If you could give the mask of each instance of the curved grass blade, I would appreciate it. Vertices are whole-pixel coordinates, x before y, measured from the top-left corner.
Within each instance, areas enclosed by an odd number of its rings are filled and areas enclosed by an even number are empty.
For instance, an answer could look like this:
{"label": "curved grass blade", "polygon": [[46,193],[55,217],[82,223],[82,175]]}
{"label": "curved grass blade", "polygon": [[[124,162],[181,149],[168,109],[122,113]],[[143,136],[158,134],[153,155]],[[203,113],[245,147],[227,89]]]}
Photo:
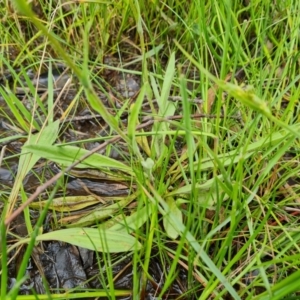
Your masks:
{"label": "curved grass blade", "polygon": [[24,105],[15,95],[15,94],[9,91],[5,91],[0,85],[0,93],[3,98],[10,109],[19,125],[22,129],[23,130],[28,133],[30,130],[30,125],[31,121],[34,128],[39,130],[40,128],[36,120],[32,120],[32,114],[28,111]]}
{"label": "curved grass blade", "polygon": [[42,145],[46,148],[50,146],[56,139],[58,134],[59,124],[59,119],[46,127],[41,132],[34,135],[29,136],[29,138],[25,145],[22,149],[21,156],[19,161],[18,170],[13,188],[8,201],[9,204],[8,209],[8,214],[10,214],[13,209],[16,200],[20,189],[22,185],[22,182],[26,175],[33,167],[40,158],[39,154],[31,153],[26,153],[26,146],[34,145]]}

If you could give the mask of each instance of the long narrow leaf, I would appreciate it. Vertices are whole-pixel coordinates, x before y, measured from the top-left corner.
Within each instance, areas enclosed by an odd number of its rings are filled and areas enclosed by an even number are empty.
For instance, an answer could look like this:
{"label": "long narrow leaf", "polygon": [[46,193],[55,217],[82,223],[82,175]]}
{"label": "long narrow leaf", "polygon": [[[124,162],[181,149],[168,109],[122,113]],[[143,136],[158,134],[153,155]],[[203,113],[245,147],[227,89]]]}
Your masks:
{"label": "long narrow leaf", "polygon": [[31,135],[25,145],[22,149],[21,156],[19,161],[18,170],[14,184],[13,188],[8,201],[9,205],[8,213],[10,214],[13,208],[22,184],[22,182],[25,177],[32,168],[40,158],[41,156],[35,153],[27,153],[26,147],[32,145],[44,145],[46,148],[53,144],[57,137],[58,133],[59,124],[59,120],[56,121],[48,126],[41,132],[35,135]]}
{"label": "long narrow leaf", "polygon": [[[60,164],[64,166],[68,166],[85,155],[89,153],[89,151],[78,147],[72,146],[57,146],[35,145],[29,145],[23,148],[28,152],[33,153],[40,156]],[[129,174],[132,174],[132,169],[123,163],[116,160],[100,154],[94,153],[86,159],[75,167],[80,168],[110,168],[123,171]]]}

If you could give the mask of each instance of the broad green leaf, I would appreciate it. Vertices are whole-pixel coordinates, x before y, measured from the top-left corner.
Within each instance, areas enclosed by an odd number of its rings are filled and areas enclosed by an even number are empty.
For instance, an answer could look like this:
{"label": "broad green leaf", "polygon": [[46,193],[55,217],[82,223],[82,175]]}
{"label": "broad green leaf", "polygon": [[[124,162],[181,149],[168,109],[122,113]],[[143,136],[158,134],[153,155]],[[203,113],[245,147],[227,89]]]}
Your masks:
{"label": "broad green leaf", "polygon": [[[90,151],[78,147],[72,146],[55,146],[34,145],[30,145],[23,148],[30,152],[62,165],[68,166],[78,160],[83,156],[89,153]],[[121,170],[127,173],[132,174],[132,169],[123,163],[116,160],[100,154],[94,153],[82,162],[75,167],[78,168],[98,168],[96,169],[107,168]]]}
{"label": "broad green leaf", "polygon": [[164,227],[169,238],[174,239],[174,240],[178,238],[179,234],[178,226],[176,225],[177,221],[181,224],[183,220],[182,217],[182,213],[180,209],[178,208],[174,198],[170,197],[166,198],[166,203],[169,207],[169,212],[173,214],[173,218],[170,218],[170,217],[169,213],[166,213],[163,217],[163,221]]}
{"label": "broad green leaf", "polygon": [[40,158],[40,156],[36,154],[30,154],[26,153],[26,147],[29,147],[34,145],[36,146],[40,145],[41,146],[48,147],[52,145],[55,141],[57,137],[58,133],[59,124],[59,120],[58,120],[49,125],[43,130],[41,132],[34,135],[30,136],[27,142],[25,143],[21,153],[22,154],[19,163],[19,169],[18,174],[26,175],[28,171],[32,169],[32,168]]}
{"label": "broad green leaf", "polygon": [[130,251],[142,248],[141,247],[141,244],[132,236],[123,232],[118,232],[110,230],[103,230],[95,228],[71,228],[69,229],[64,229],[51,232],[47,233],[37,236],[36,241],[50,241],[54,240],[69,243],[73,245],[96,251],[110,253],[117,253]]}
{"label": "broad green leaf", "polygon": [[145,169],[149,171],[152,171],[154,165],[154,161],[150,158],[148,157],[147,159],[141,162],[141,163],[144,168]]}
{"label": "broad green leaf", "polygon": [[141,161],[141,163],[144,169],[145,175],[152,180],[153,180],[152,170],[153,170],[154,165],[154,161],[150,158],[149,157],[145,160]]}

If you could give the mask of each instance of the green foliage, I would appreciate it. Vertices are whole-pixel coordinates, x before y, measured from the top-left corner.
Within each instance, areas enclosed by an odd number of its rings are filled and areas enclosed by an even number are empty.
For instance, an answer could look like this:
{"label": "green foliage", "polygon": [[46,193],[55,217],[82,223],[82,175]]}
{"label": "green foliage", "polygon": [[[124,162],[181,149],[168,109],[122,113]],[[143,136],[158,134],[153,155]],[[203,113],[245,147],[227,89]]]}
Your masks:
{"label": "green foliage", "polygon": [[[0,131],[0,144],[19,139],[25,140],[21,153],[0,154],[0,166],[18,158],[18,170],[8,199],[3,197],[1,228],[1,299],[36,299],[35,296],[17,296],[32,249],[37,242],[57,240],[103,252],[106,267],[112,265],[111,253],[131,251],[134,276],[132,291],[115,290],[112,271],[107,267],[106,290],[88,291],[84,294],[77,290],[67,295],[51,295],[52,299],[95,297],[115,297],[131,293],[133,298],[138,298],[150,279],[151,260],[155,257],[162,265],[164,277],[157,297],[164,297],[178,276],[179,265],[185,269],[187,276],[187,288],[184,295],[187,299],[283,299],[287,297],[298,297],[299,257],[298,211],[299,201],[299,116],[299,50],[300,4],[295,0],[270,3],[266,1],[170,1],[144,0],[74,2],[34,0],[30,8],[26,1],[15,1],[11,7],[5,1],[0,3],[1,26],[0,70],[9,72],[11,80],[0,80],[0,117],[10,129],[9,134]],[[128,187],[129,196],[98,198],[94,195],[83,197],[56,196],[54,190],[66,185],[60,180],[45,200],[32,203],[30,208],[40,210],[41,216],[34,227],[27,207],[24,211],[28,235],[11,244],[7,237],[12,231],[5,224],[21,196],[23,204],[30,196],[23,190],[23,181],[41,160],[51,163],[56,162],[61,169],[60,177],[75,162],[82,160],[76,167],[81,171],[88,169],[99,171],[98,180],[111,180]],[[49,76],[57,62],[63,63],[75,76],[79,91],[60,119],[55,121],[54,81],[49,80],[46,99],[41,95],[28,74],[31,69],[39,74],[46,66]],[[61,139],[64,118],[71,115],[83,97],[84,105],[100,115],[108,126],[108,135],[70,142]],[[131,99],[114,99],[110,93],[115,87],[100,76],[107,71],[124,75],[138,75],[141,79],[140,93]],[[8,277],[7,260],[12,251],[24,243],[28,245],[17,279],[17,285],[10,291],[6,290]],[[57,219],[52,232],[41,233],[40,228],[49,209],[67,213],[80,211],[84,208],[90,211],[80,215],[72,222]],[[120,142],[126,149],[123,162],[107,155]],[[102,143],[106,153],[91,153],[81,145],[90,142]],[[107,108],[99,97],[99,89],[114,104]],[[16,94],[19,87],[31,102],[27,103]],[[118,64],[107,62],[110,57],[118,58]],[[49,295],[39,295],[38,299],[46,299]],[[124,125],[124,114],[129,122]],[[10,51],[17,52],[12,59]]]}

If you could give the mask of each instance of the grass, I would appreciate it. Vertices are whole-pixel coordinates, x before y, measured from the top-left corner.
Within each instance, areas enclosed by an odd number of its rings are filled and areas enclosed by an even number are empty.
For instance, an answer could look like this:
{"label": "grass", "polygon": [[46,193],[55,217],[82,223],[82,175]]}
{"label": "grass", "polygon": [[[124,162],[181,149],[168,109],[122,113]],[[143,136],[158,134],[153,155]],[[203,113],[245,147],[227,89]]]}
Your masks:
{"label": "grass", "polygon": [[[67,299],[105,296],[110,299],[131,293],[133,299],[143,296],[148,282],[152,282],[151,265],[154,258],[162,267],[163,279],[155,297],[168,299],[171,285],[180,279],[180,270],[185,270],[184,293],[180,299],[296,299],[299,295],[299,201],[297,180],[299,172],[299,67],[299,5],[297,1],[284,1],[270,4],[266,1],[250,1],[248,5],[229,1],[132,1],[113,1],[69,3],[39,0],[31,2],[31,8],[23,1],[1,4],[1,57],[0,66],[2,73],[9,72],[14,82],[10,89],[5,82],[0,91],[5,106],[0,106],[0,117],[10,129],[0,132],[0,143],[8,143],[13,139],[20,139],[25,144],[21,152],[2,149],[0,162],[2,167],[9,168],[17,158],[19,167],[12,187],[1,190],[1,299]],[[73,244],[99,250],[98,265],[104,263],[106,272],[99,276],[104,290],[82,291],[78,288],[60,295],[50,291],[48,295],[18,296],[32,250],[39,241],[56,240],[69,242],[70,233]],[[125,183],[131,188],[130,196],[111,199],[107,197],[101,207],[91,207],[88,213],[74,220],[53,218],[53,232],[43,234],[40,230],[49,209],[71,211],[78,198],[58,197],[57,191],[66,190],[62,175],[76,165],[80,169],[92,168],[114,177],[114,182]],[[64,107],[60,121],[55,119],[55,110],[60,108],[54,96],[55,85],[50,81],[47,94],[41,96],[31,82],[27,71],[32,68],[40,75],[43,69],[51,69],[56,63],[64,63],[74,75],[78,91],[71,102]],[[74,143],[65,140],[63,120],[74,118],[79,107],[88,107],[103,118],[109,127],[107,136],[88,137]],[[115,288],[113,272],[109,266],[118,263],[116,244],[121,237],[124,252],[129,252],[133,274],[132,290],[123,291]],[[40,186],[35,194],[24,193],[22,182],[30,172],[38,169],[37,162],[56,162],[63,170],[49,181],[38,175]],[[120,74],[125,80],[126,76],[140,76],[142,86],[133,101],[116,93],[112,77]],[[6,237],[13,232],[8,222],[21,200],[28,235],[12,242]],[[8,291],[8,259],[23,243],[28,246],[18,273],[16,285]],[[38,197],[40,202],[32,202],[32,208],[41,211],[36,225],[26,204]],[[25,103],[16,97],[14,91],[20,85],[27,88]],[[99,99],[99,90],[110,100],[112,109],[108,109]],[[124,161],[108,158],[113,149],[122,153]],[[91,152],[82,148],[95,141],[100,145]],[[129,117],[126,126],[122,120],[125,113]],[[114,105],[113,93],[117,97],[119,106]],[[150,108],[147,112],[144,108],[145,102]]]}

